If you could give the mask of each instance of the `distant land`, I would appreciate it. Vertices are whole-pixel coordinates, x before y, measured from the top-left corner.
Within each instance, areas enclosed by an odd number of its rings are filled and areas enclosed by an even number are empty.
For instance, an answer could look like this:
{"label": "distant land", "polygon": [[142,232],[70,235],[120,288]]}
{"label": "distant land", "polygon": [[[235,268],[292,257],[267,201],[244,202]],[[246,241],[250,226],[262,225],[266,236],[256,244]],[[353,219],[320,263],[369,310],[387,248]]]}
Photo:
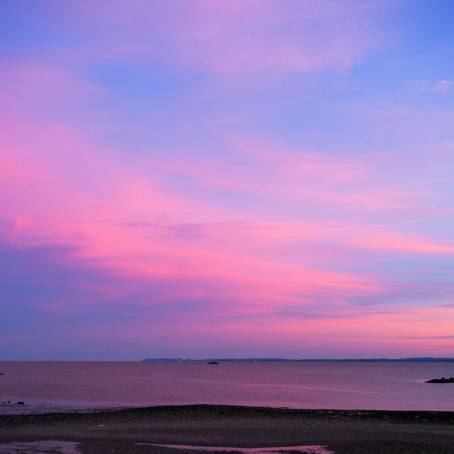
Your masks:
{"label": "distant land", "polygon": [[218,358],[214,357],[212,358],[202,359],[180,358],[148,358],[143,360],[142,362],[206,362],[210,361],[227,362],[382,362],[397,363],[395,362],[420,363],[447,362],[454,362],[454,358],[426,357],[393,358],[370,358],[350,359],[346,358],[344,359],[296,359],[274,358]]}

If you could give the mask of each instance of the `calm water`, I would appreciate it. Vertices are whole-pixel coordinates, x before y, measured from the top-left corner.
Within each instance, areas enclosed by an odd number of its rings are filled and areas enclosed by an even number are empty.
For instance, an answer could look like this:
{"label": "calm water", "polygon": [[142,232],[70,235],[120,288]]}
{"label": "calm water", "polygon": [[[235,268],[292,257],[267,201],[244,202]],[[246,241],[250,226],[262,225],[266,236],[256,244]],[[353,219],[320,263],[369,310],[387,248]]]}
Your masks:
{"label": "calm water", "polygon": [[0,401],[25,401],[27,405],[23,408],[0,407],[0,412],[36,411],[46,409],[88,408],[203,403],[305,408],[431,410],[454,410],[454,385],[424,384],[425,379],[442,376],[454,376],[454,363],[419,364],[387,363],[224,363],[217,365],[208,365],[202,362],[165,364],[121,362],[111,363],[12,363],[2,362],[0,366]]}

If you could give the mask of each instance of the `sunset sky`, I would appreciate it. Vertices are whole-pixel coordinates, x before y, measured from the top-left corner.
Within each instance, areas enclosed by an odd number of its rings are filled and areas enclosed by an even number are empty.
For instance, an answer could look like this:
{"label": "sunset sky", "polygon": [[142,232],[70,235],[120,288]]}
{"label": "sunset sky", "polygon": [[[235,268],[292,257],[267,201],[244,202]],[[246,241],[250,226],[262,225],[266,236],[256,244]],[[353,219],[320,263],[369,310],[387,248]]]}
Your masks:
{"label": "sunset sky", "polygon": [[229,357],[274,356],[304,358],[454,356],[454,5],[453,1],[434,0],[0,0],[0,359],[140,359],[144,357]]}

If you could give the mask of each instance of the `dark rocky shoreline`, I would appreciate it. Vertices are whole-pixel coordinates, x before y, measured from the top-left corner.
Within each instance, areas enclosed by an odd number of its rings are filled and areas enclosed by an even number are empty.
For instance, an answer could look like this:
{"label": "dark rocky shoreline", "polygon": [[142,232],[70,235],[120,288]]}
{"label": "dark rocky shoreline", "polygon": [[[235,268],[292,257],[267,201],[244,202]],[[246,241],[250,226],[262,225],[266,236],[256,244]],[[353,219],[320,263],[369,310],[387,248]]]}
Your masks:
{"label": "dark rocky shoreline", "polygon": [[156,447],[136,444],[141,443],[252,447],[269,446],[324,445],[336,454],[383,453],[415,454],[428,453],[452,454],[454,450],[454,412],[424,411],[305,410],[212,405],[188,405],[184,406],[167,406],[84,413],[59,413],[32,415],[0,415],[0,442],[35,440],[63,440],[79,442],[83,453],[174,453],[183,451],[169,448]]}

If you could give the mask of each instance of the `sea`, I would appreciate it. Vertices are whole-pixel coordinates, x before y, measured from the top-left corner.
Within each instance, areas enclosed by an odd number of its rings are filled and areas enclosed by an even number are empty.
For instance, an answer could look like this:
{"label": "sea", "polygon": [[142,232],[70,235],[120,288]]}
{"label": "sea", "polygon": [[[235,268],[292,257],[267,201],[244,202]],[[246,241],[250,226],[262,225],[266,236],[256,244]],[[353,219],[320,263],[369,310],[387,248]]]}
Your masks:
{"label": "sea", "polygon": [[[218,404],[316,409],[332,409],[431,410],[454,411],[454,384],[429,384],[424,381],[431,378],[454,376],[454,363],[322,362],[221,362],[212,366],[203,361],[164,362],[0,362],[0,414],[37,413],[60,411],[82,411],[99,409],[188,404]],[[25,404],[17,405],[18,400]]]}

